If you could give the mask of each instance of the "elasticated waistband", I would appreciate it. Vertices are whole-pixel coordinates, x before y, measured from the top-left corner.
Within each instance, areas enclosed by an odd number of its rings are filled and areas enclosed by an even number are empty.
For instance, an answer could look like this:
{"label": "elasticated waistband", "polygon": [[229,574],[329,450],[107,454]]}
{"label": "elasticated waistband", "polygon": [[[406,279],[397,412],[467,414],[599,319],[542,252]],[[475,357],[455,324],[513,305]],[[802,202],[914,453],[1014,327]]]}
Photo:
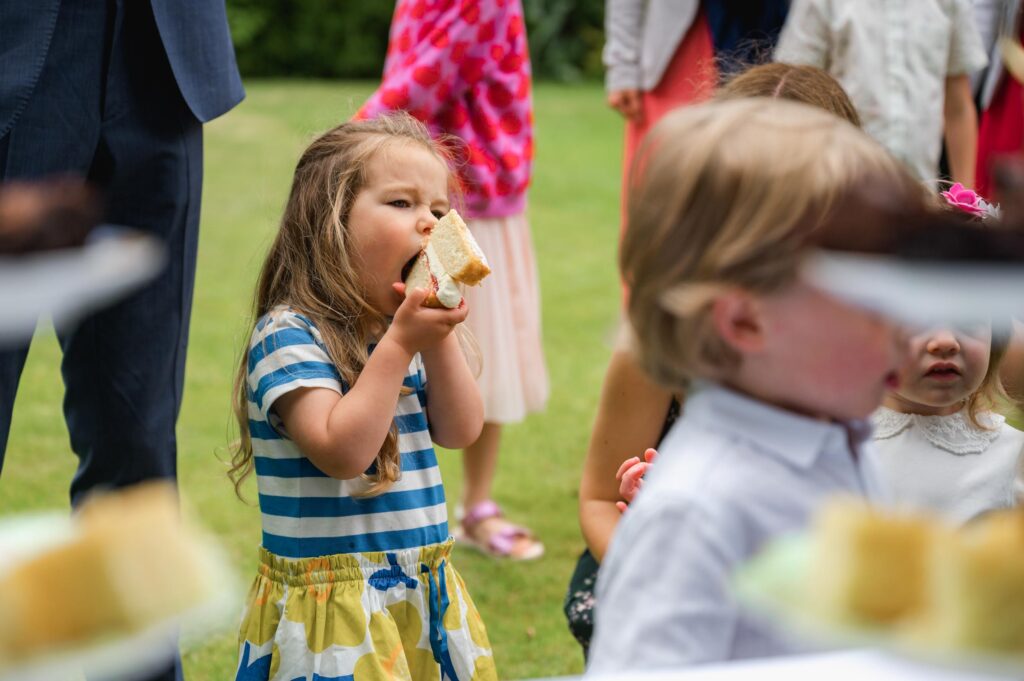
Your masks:
{"label": "elasticated waistband", "polygon": [[296,559],[280,557],[261,547],[259,551],[259,573],[272,581],[295,586],[336,583],[354,580],[365,580],[375,573],[394,567],[400,568],[404,573],[412,575],[418,574],[423,566],[433,570],[450,557],[454,542],[450,539],[446,542],[417,548],[383,552],[370,552],[350,554],[335,554],[317,557]]}

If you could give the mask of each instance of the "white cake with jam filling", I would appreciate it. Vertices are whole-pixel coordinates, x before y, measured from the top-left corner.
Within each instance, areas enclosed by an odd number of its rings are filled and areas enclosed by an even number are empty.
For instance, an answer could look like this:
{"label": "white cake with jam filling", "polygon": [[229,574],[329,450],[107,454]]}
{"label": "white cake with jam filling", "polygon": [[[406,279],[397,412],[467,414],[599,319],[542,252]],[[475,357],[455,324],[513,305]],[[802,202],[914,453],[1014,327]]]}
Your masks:
{"label": "white cake with jam filling", "polygon": [[430,307],[444,307],[452,309],[458,307],[462,300],[459,284],[478,285],[491,271],[484,255],[468,228],[455,210],[451,210],[433,228],[424,247],[405,280],[407,290],[422,288],[429,292],[424,304]]}

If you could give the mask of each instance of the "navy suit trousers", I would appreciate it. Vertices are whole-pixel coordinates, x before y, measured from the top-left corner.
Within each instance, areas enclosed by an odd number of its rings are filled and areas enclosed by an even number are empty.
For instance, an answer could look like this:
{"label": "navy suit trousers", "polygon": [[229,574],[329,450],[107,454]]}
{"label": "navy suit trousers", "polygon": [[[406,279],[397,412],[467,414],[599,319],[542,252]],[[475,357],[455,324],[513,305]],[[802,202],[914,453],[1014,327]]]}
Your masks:
{"label": "navy suit trousers", "polygon": [[[57,329],[63,353],[64,411],[72,449],[80,461],[70,492],[73,505],[94,487],[119,487],[154,478],[176,477],[176,421],[180,408],[196,258],[202,177],[202,128],[179,92],[158,33],[149,2],[138,0],[65,0],[61,4],[57,23],[39,80],[10,132],[0,139],[0,180],[36,178],[61,173],[85,175],[104,192],[106,222],[136,227],[165,241],[169,255],[168,267],[151,283],[116,304],[89,316],[73,327]],[[0,351],[0,466],[7,443],[15,394],[28,351],[27,346]],[[152,679],[181,679],[180,662]]]}

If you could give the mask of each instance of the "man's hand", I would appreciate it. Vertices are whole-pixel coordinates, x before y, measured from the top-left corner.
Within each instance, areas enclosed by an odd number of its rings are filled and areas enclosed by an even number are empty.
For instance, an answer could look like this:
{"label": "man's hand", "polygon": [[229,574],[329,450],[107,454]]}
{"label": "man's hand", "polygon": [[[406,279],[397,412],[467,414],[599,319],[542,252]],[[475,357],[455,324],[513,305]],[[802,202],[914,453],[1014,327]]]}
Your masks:
{"label": "man's hand", "polygon": [[11,182],[0,184],[0,253],[12,254],[71,247],[81,245],[88,231],[99,222],[101,215],[100,203],[94,190],[79,178],[59,176],[40,180]]}

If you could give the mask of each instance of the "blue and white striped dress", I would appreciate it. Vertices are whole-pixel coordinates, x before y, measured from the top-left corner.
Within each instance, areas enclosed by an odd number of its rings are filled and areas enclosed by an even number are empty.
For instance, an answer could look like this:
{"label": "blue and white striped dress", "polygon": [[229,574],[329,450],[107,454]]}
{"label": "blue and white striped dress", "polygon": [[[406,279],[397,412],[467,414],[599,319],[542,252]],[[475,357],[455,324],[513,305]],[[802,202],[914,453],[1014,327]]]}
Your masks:
{"label": "blue and white striped dress", "polygon": [[368,486],[362,479],[338,480],[327,476],[299,451],[271,406],[278,397],[296,388],[323,387],[343,394],[347,391],[325,349],[320,332],[309,319],[285,307],[277,307],[258,321],[249,345],[248,364],[249,432],[251,436],[262,520],[264,548],[283,558],[304,558],[334,554],[407,549],[445,542],[449,537],[444,490],[426,419],[426,378],[420,356],[414,356],[403,384],[413,391],[399,398],[395,416],[399,431],[402,477],[385,493],[371,497],[355,496]]}

